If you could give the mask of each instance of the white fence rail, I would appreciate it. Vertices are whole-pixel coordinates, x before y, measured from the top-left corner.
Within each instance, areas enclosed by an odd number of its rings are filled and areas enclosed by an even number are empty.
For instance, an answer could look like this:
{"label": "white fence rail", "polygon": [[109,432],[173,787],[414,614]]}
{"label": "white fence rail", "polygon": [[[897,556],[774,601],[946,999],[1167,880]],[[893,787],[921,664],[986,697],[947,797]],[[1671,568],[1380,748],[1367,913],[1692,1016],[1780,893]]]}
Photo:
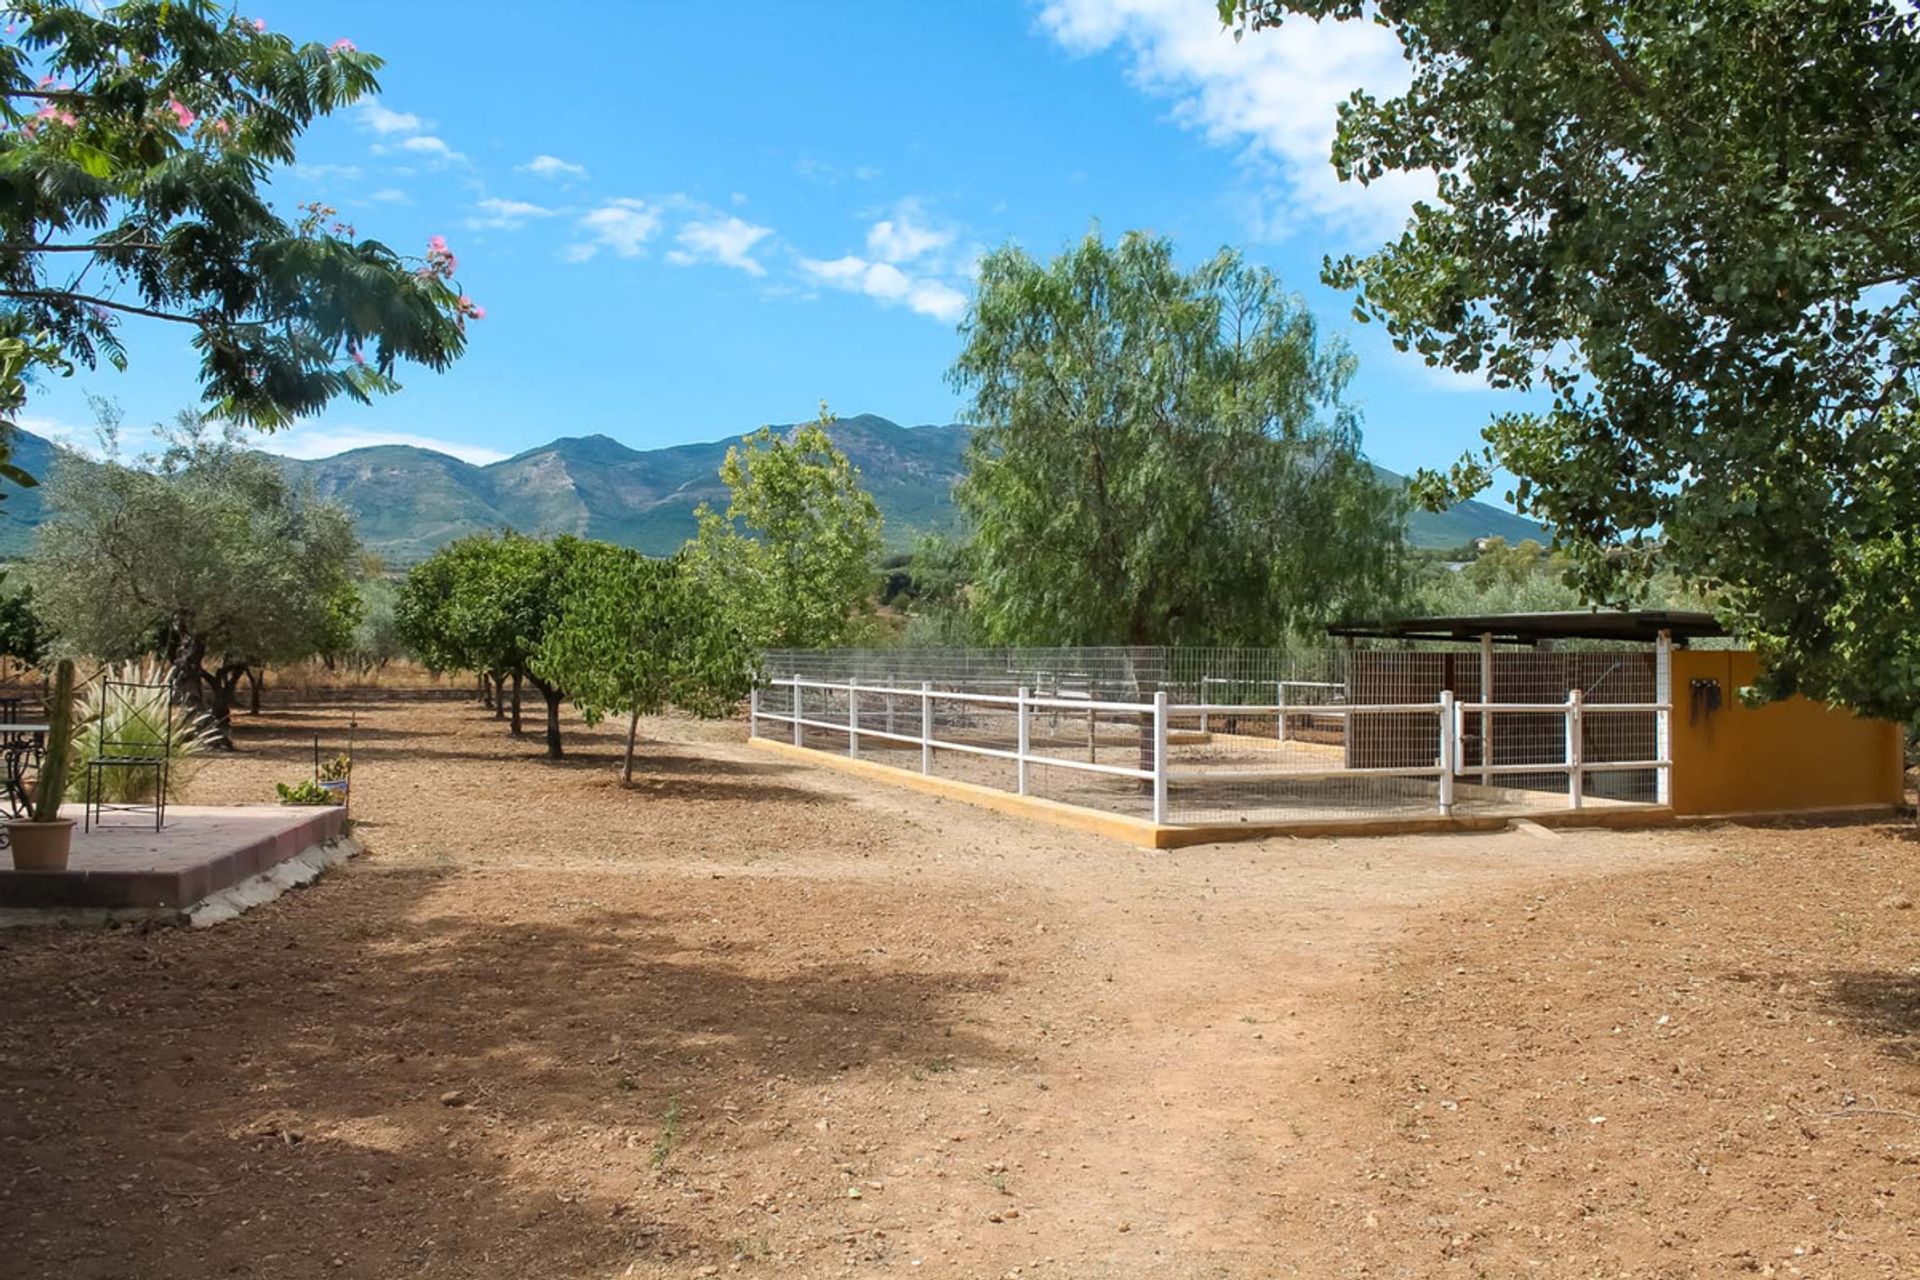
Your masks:
{"label": "white fence rail", "polygon": [[[1434,701],[1391,703],[1302,703],[1287,696],[1293,687],[1344,691],[1344,686],[1311,682],[1276,682],[1276,702],[1252,704],[1210,702],[1175,704],[1161,691],[1147,701],[1100,700],[1085,696],[1039,695],[1024,687],[1010,695],[937,688],[929,681],[914,687],[789,676],[753,689],[750,704],[750,733],[757,738],[787,732],[795,746],[804,746],[807,729],[845,737],[847,755],[859,757],[866,741],[919,749],[919,771],[932,773],[936,752],[953,752],[1014,763],[1017,794],[1031,795],[1034,765],[1148,783],[1153,821],[1168,822],[1170,790],[1180,785],[1287,782],[1376,777],[1434,780],[1436,809],[1442,816],[1454,813],[1457,778],[1472,777],[1485,784],[1497,777],[1563,775],[1568,807],[1584,808],[1588,774],[1652,770],[1657,803],[1670,795],[1670,703],[1587,703],[1577,688],[1561,703],[1459,701],[1447,690]],[[1430,764],[1353,765],[1344,759],[1320,767],[1250,768],[1197,765],[1172,757],[1170,723],[1176,717],[1198,723],[1204,736],[1215,717],[1270,717],[1275,718],[1278,741],[1287,742],[1289,717],[1336,718],[1350,726],[1357,717],[1393,716],[1404,733],[1408,718],[1432,717],[1431,727],[1415,729],[1433,748]],[[1102,719],[1136,722],[1141,729],[1138,765],[1122,765],[1034,750],[1032,735],[1034,717],[1063,711],[1087,718],[1089,746]],[[1507,714],[1535,717],[1559,715],[1565,723],[1559,759],[1501,763],[1487,757],[1483,738],[1481,761],[1469,764],[1465,726],[1476,716],[1483,726]],[[1652,715],[1654,758],[1586,760],[1584,724],[1589,716]],[[996,746],[939,736],[938,708],[945,704],[1010,713],[1015,724],[1010,743]],[[845,719],[808,715],[806,704],[810,691],[817,702],[845,700]],[[787,691],[786,709],[766,709],[761,695],[768,689]],[[878,700],[877,726],[863,709],[863,699]],[[918,714],[899,714],[902,700]]]}

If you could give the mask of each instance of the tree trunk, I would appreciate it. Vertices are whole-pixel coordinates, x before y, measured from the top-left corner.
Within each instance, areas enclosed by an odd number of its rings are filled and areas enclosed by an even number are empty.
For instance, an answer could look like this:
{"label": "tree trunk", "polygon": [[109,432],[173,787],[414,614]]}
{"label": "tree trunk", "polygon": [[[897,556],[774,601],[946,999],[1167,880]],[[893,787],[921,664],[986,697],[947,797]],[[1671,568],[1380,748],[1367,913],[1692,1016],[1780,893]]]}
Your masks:
{"label": "tree trunk", "polygon": [[523,674],[517,670],[513,675],[512,684],[511,709],[511,733],[516,736],[522,735],[522,692]]}
{"label": "tree trunk", "polygon": [[203,670],[198,674],[205,680],[209,693],[208,712],[214,723],[218,737],[218,746],[224,750],[234,750],[231,732],[231,724],[233,697],[240,679],[247,669],[245,665],[227,664],[209,674]]}
{"label": "tree trunk", "polygon": [[494,692],[492,703],[495,720],[505,719],[506,714],[505,684],[504,676],[497,674],[492,677]]}
{"label": "tree trunk", "polygon": [[560,689],[542,689],[546,703],[546,749],[549,758],[558,759],[562,757],[562,746],[560,732],[560,709],[564,696]]}
{"label": "tree trunk", "polygon": [[488,677],[485,672],[477,673],[478,691],[478,699],[482,705],[491,706],[491,691]]}
{"label": "tree trunk", "polygon": [[636,707],[630,714],[629,730],[627,735],[622,777],[622,786],[630,786],[632,779],[634,754],[637,735],[638,710]]}
{"label": "tree trunk", "polygon": [[249,715],[259,715],[261,707],[261,697],[264,680],[264,668],[256,668],[249,665],[245,674],[250,686]]}

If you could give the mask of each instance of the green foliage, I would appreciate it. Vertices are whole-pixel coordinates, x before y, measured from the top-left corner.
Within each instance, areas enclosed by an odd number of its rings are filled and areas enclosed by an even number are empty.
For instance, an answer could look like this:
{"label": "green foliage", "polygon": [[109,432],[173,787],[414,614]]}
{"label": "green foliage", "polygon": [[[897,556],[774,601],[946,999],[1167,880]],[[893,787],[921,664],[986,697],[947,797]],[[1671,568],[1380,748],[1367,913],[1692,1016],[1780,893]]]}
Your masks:
{"label": "green foliage", "polygon": [[59,807],[68,783],[74,734],[73,715],[75,668],[72,659],[63,659],[58,663],[48,705],[48,734],[36,784],[32,814],[33,821],[45,823],[56,821],[59,816]]}
{"label": "green foliage", "polygon": [[319,780],[305,779],[295,784],[275,783],[279,802],[284,805],[311,806],[336,805],[342,803],[342,797],[338,792],[322,785]]}
{"label": "green foliage", "polygon": [[434,670],[468,669],[499,678],[515,674],[530,679],[545,698],[547,710],[547,747],[550,757],[562,755],[558,716],[566,691],[535,668],[534,660],[557,609],[571,563],[586,543],[566,535],[547,542],[508,533],[468,537],[447,545],[412,570],[400,593],[395,620],[401,639]]}
{"label": "green foliage", "polygon": [[342,511],[294,491],[272,460],[239,446],[231,434],[210,437],[204,420],[185,413],[164,455],[137,466],[116,463],[56,471],[49,489],[50,518],[37,532],[27,571],[38,608],[64,648],[114,660],[160,649],[168,656],[174,685],[185,696],[203,698],[224,732],[234,686],[250,664],[290,661],[314,654],[327,635],[339,593],[349,590],[360,563],[351,523]]}
{"label": "green foliage", "polygon": [[1495,463],[1518,476],[1517,500],[1555,528],[1587,593],[1609,600],[1633,599],[1661,563],[1717,593],[1723,614],[1763,655],[1765,693],[1803,692],[1904,719],[1920,709],[1920,484],[1920,239],[1913,223],[1920,182],[1920,12],[1894,0],[1658,0],[1490,6],[1478,0],[1222,0],[1222,16],[1251,28],[1305,16],[1379,20],[1400,38],[1411,68],[1411,88],[1387,101],[1358,93],[1343,107],[1333,160],[1343,176],[1367,182],[1393,171],[1431,171],[1438,189],[1398,239],[1371,255],[1329,263],[1328,282],[1359,292],[1358,311],[1433,363],[1539,394],[1543,408],[1496,419],[1484,454],[1425,484],[1435,500],[1485,485]]}
{"label": "green foliage", "polygon": [[533,656],[532,669],[548,682],[565,689],[590,725],[613,712],[630,717],[623,775],[630,779],[636,718],[674,706],[705,718],[729,715],[751,686],[755,657],[722,608],[679,560],[654,560],[611,544],[587,542],[579,546],[560,585],[557,607]]}
{"label": "green foliage", "polygon": [[394,387],[393,370],[404,360],[443,370],[464,350],[464,320],[479,313],[452,282],[453,257],[436,243],[424,259],[410,262],[313,205],[291,225],[268,202],[272,174],[295,160],[297,140],[314,121],[377,91],[378,58],[341,42],[330,48],[262,30],[210,0],[132,0],[106,8],[71,0],[18,0],[7,13],[19,30],[0,50],[0,264],[0,414],[17,409],[33,371],[126,364],[118,324],[127,315],[183,326],[200,356],[203,391],[210,409],[235,421],[272,428],[320,410],[340,396],[362,401]]}
{"label": "green foliage", "polygon": [[[167,667],[143,658],[106,666],[97,679],[83,686],[75,707],[76,727],[72,737],[73,770],[65,788],[68,799],[83,800],[89,762],[97,756],[102,739],[113,743],[114,756],[168,761],[167,792],[169,798],[180,798],[206,754],[222,743],[220,729],[209,716],[178,705],[167,686]],[[99,777],[100,797],[108,803],[152,803],[156,778],[151,767],[106,768]],[[146,687],[139,689],[116,689],[111,699],[105,695],[104,680]]]}
{"label": "green foliage", "polygon": [[906,610],[908,619],[900,641],[908,647],[964,647],[984,642],[971,602],[972,565],[967,545],[936,535],[923,536],[908,559],[902,575],[904,579],[896,593],[896,604]]}
{"label": "green foliage", "polygon": [[19,590],[0,597],[0,654],[30,666],[38,666],[44,658],[50,637],[49,630],[34,607],[33,592],[31,586],[23,586]]}
{"label": "green foliage", "polygon": [[724,518],[703,503],[696,513],[700,530],[687,550],[689,570],[715,599],[723,600],[737,630],[757,647],[830,647],[842,644],[870,608],[875,565],[882,543],[882,520],[873,498],[861,487],[858,473],[826,433],[835,420],[823,402],[820,420],[782,437],[765,428],[729,450],[719,473],[731,496]]}
{"label": "green foliage", "polygon": [[972,396],[971,469],[956,493],[973,529],[974,609],[990,640],[1022,644],[1267,643],[1344,613],[1378,613],[1401,583],[1403,506],[1358,454],[1358,418],[1341,398],[1355,363],[1342,344],[1321,338],[1307,309],[1270,275],[1225,250],[1189,274],[1178,270],[1170,243],[1135,233],[1110,246],[1094,235],[1046,265],[1011,246],[987,255],[953,380]]}

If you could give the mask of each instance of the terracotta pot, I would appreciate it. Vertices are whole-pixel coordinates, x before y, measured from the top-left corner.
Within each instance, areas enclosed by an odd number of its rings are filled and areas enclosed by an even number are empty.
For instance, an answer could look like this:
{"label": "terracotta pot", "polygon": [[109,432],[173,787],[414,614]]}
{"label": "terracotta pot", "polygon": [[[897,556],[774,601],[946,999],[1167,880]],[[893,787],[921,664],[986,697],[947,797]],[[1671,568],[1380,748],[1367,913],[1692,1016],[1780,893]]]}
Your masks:
{"label": "terracotta pot", "polygon": [[14,869],[24,871],[54,871],[67,869],[74,821],[70,819],[57,819],[48,823],[24,820],[6,821]]}

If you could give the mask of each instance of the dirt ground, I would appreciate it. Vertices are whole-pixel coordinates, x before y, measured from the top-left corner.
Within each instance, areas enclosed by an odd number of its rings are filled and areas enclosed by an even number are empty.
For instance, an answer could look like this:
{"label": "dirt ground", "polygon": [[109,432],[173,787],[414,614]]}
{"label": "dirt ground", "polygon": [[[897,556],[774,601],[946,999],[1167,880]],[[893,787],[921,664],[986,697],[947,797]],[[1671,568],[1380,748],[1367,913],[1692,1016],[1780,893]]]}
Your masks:
{"label": "dirt ground", "polygon": [[[734,725],[649,722],[639,786],[616,785],[616,730],[567,725],[572,757],[550,764],[468,702],[384,701],[361,704],[355,810],[370,852],[311,886],[216,929],[20,930],[0,936],[0,1276],[107,1278],[798,1276],[1259,1277],[1914,1276],[1920,1268],[1920,890],[1911,833],[1898,827],[1276,841],[1148,853],[761,756]],[[243,721],[239,754],[213,762],[192,785],[195,802],[258,801],[305,769],[314,732],[339,741],[349,706],[308,703]]]}

